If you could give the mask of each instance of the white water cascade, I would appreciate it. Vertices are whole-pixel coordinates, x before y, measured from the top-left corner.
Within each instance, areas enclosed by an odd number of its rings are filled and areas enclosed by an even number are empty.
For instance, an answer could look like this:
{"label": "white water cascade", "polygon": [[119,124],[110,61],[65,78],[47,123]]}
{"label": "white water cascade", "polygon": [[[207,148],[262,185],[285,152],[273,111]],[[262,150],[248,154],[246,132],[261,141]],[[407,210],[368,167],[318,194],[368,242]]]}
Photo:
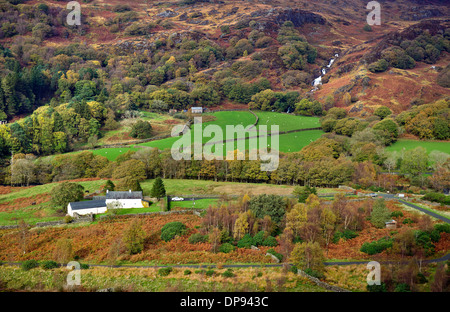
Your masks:
{"label": "white water cascade", "polygon": [[317,90],[319,85],[322,85],[322,77],[326,74],[328,69],[331,68],[331,67],[334,62],[339,56],[338,54],[335,54],[334,58],[332,58],[327,66],[321,70],[321,75],[315,79],[314,80],[312,84],[313,85],[313,89],[311,91],[313,92]]}

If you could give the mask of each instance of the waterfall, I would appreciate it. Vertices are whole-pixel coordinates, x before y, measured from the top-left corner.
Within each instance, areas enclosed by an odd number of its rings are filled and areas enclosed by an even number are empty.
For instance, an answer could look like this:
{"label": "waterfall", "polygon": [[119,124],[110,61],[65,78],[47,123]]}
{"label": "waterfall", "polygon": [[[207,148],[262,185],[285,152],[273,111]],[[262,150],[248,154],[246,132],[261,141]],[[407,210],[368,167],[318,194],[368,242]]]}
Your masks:
{"label": "waterfall", "polygon": [[327,73],[327,69],[331,68],[332,65],[339,56],[338,54],[335,54],[333,58],[329,61],[329,63],[326,67],[321,69],[321,75],[315,79],[314,80],[312,84],[314,88],[310,91],[313,92],[317,90],[319,85],[322,85],[322,77]]}

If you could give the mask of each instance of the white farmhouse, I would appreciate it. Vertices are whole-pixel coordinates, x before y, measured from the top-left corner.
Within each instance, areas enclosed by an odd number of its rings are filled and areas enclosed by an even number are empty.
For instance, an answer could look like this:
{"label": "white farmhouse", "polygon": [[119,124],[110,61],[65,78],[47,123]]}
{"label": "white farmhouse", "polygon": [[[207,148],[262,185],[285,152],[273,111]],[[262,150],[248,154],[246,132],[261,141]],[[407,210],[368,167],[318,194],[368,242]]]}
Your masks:
{"label": "white farmhouse", "polygon": [[106,196],[97,196],[96,199],[78,202],[72,202],[68,204],[67,213],[73,217],[75,212],[79,215],[98,214],[106,212],[108,205],[123,208],[139,208],[148,207],[148,201],[143,200],[143,196],[142,191],[130,191],[107,191]]}
{"label": "white farmhouse", "polygon": [[106,200],[106,204],[118,202],[122,209],[123,208],[143,208],[144,206],[142,201],[143,197],[142,191],[133,191],[133,193],[130,189],[127,193],[127,191],[113,191],[109,192],[107,189],[106,197],[105,202]]}

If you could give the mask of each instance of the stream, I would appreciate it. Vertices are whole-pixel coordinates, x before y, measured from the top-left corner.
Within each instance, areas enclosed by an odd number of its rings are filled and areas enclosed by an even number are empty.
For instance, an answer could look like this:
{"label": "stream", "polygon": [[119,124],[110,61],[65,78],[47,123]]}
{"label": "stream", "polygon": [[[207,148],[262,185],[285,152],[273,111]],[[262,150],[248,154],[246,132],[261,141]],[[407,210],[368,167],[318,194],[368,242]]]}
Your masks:
{"label": "stream", "polygon": [[321,69],[321,75],[312,81],[313,89],[310,91],[313,92],[317,90],[319,85],[322,85],[322,78],[327,72],[330,69],[332,65],[339,56],[340,55],[336,54],[335,53],[334,58],[332,58],[327,66]]}

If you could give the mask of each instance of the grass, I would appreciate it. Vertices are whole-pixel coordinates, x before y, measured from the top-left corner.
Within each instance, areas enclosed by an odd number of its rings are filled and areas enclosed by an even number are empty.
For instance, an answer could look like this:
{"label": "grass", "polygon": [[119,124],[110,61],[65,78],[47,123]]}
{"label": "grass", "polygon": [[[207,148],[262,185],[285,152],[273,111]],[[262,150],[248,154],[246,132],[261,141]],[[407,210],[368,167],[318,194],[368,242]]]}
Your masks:
{"label": "grass", "polygon": [[256,114],[259,117],[258,126],[263,125],[267,125],[270,132],[270,126],[275,125],[279,125],[279,131],[285,131],[302,129],[320,127],[319,117],[298,116],[292,115],[273,112],[257,111]]}
{"label": "grass", "polygon": [[[430,207],[424,204],[418,203],[416,202],[404,201],[407,202],[410,204],[412,204],[429,211],[435,213],[439,215],[450,219],[450,211],[446,212],[447,211],[442,211],[430,208]],[[415,211],[421,212],[419,210],[415,209]]]}
{"label": "grass", "polygon": [[[200,195],[220,195],[224,194],[231,195],[251,194],[255,195],[264,194],[290,195],[294,189],[294,186],[268,184],[252,183],[226,182],[219,182],[204,180],[174,179],[163,179],[167,195],[177,196]],[[141,186],[144,191],[144,195],[149,193],[153,185],[154,180],[152,179],[141,182]]]}
{"label": "grass", "polygon": [[96,149],[91,151],[96,155],[98,155],[103,156],[107,158],[111,161],[115,161],[119,155],[125,154],[126,152],[131,151],[135,151],[139,150],[139,148],[131,147],[122,147],[118,148],[110,148]]}
{"label": "grass", "polygon": [[[81,271],[81,285],[78,291],[95,291],[99,289],[112,288],[116,291],[149,292],[175,291],[216,292],[234,292],[251,291],[255,292],[268,291],[313,292],[327,291],[323,288],[318,286],[304,278],[291,272],[284,272],[279,268],[233,268],[234,278],[226,278],[221,275],[228,269],[214,269],[216,274],[212,276],[195,273],[195,269],[189,269],[193,272],[189,276],[184,275],[185,268],[174,268],[168,276],[160,276],[156,268],[125,268],[92,267]],[[45,270],[41,268],[35,268],[28,271],[18,270],[16,266],[2,265],[0,269],[0,279],[6,291],[61,291],[67,288],[66,281],[68,272],[66,268],[58,268],[50,270]],[[269,286],[267,280],[272,281]]]}
{"label": "grass", "polygon": [[426,149],[428,154],[429,153],[436,150],[445,153],[450,154],[450,142],[425,141],[411,140],[399,140],[390,146],[386,147],[386,151],[395,151],[399,152],[403,150],[410,150],[420,146]]}
{"label": "grass", "polygon": [[[39,196],[47,194],[49,196],[53,187],[59,183],[48,183],[50,184],[28,187],[21,187],[13,188],[12,192],[0,195],[0,205],[5,204],[6,208],[11,205],[13,210],[0,211],[0,225],[15,225],[21,219],[30,224],[35,224],[38,222],[43,222],[61,220],[62,216],[57,213],[56,209],[49,200],[36,205],[31,205],[32,201]],[[77,182],[85,187],[86,190],[94,191],[100,189],[105,182],[104,180],[95,180],[93,181],[85,181]],[[31,202],[27,205],[22,203],[27,203]]]}
{"label": "grass", "polygon": [[213,206],[217,206],[219,199],[197,199],[199,200],[191,201],[172,201],[171,204],[171,209],[173,210],[176,208],[188,208],[203,209],[207,209],[210,205]]}
{"label": "grass", "polygon": [[[287,131],[307,128],[320,127],[319,118],[315,117],[298,116],[278,113],[257,111],[256,113],[259,118],[258,124],[255,130],[262,125],[267,125],[269,133],[272,125],[279,125],[279,131]],[[202,130],[211,125],[217,125],[222,132],[223,137],[226,141],[226,125],[235,126],[241,125],[245,127],[249,126],[255,123],[255,116],[248,111],[223,111],[221,112],[207,113],[203,115],[205,121],[201,126]],[[111,161],[116,160],[118,156],[129,151],[136,151],[143,147],[153,147],[162,150],[171,149],[181,137],[171,137],[163,139],[137,144],[126,147],[110,148],[104,148],[92,150],[94,154],[107,157]],[[290,152],[297,152],[312,142],[318,139],[324,132],[319,129],[295,133],[283,134],[279,136],[279,151],[287,153]],[[250,146],[249,133],[245,133],[246,140],[234,141],[234,144],[222,143],[223,147],[223,157],[229,151],[250,149]],[[203,136],[199,138],[194,137],[195,132],[200,125],[195,124],[191,126],[191,144],[198,142],[204,143],[221,141],[222,137],[214,137],[219,134],[214,132],[212,137]],[[169,116],[148,112],[143,112],[143,120],[166,120]],[[268,147],[272,145],[270,136],[267,140]],[[257,135],[256,131],[250,134],[253,137]],[[215,146],[212,146],[211,152],[215,152]],[[256,140],[257,148],[259,148],[259,141]],[[119,129],[112,132],[114,136]],[[111,133],[105,135],[110,137]]]}

